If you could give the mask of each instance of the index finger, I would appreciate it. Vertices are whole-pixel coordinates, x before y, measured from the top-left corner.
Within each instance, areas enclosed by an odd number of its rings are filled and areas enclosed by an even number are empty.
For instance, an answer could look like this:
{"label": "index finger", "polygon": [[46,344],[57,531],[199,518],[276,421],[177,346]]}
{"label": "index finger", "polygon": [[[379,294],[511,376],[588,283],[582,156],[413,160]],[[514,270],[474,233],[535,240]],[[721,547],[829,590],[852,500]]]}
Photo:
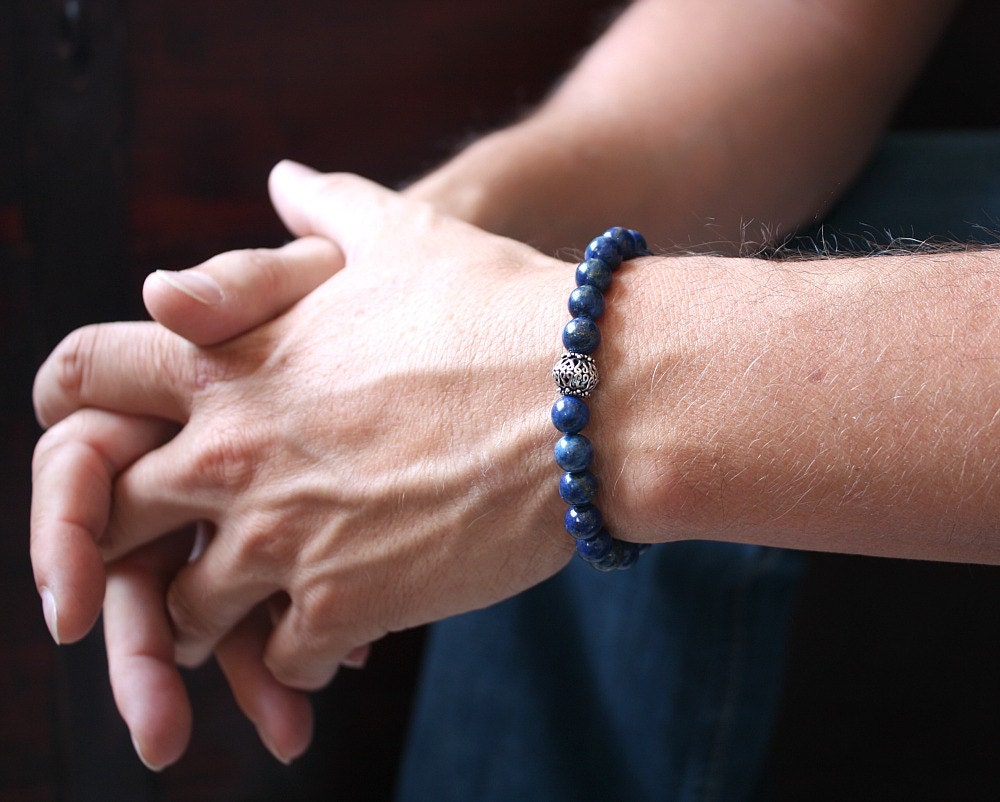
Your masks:
{"label": "index finger", "polygon": [[74,331],[61,342],[43,364],[36,375],[33,392],[36,415],[42,426],[50,427],[82,407],[96,407],[130,414],[150,416],[181,422],[186,421],[193,391],[197,385],[200,369],[197,349],[155,323],[132,322],[95,324]]}

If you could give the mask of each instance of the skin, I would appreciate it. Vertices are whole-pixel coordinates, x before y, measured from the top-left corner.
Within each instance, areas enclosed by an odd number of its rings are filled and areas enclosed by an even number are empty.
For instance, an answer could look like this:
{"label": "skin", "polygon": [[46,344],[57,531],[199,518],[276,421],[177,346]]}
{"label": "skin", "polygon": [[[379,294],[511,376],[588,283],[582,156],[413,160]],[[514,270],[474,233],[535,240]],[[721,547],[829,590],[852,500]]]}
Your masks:
{"label": "skin", "polygon": [[[271,176],[274,204],[299,241],[281,250],[224,254],[191,272],[203,279],[185,287],[182,273],[153,275],[144,293],[152,316],[179,336],[147,323],[94,327],[72,334],[38,372],[35,407],[47,431],[35,452],[31,555],[49,626],[58,642],[77,640],[91,628],[103,600],[113,689],[142,759],[156,769],[178,759],[186,744],[191,713],[172,659],[194,665],[214,650],[240,704],[276,757],[287,762],[307,748],[312,722],[303,690],[324,685],[341,663],[363,662],[365,644],[388,632],[502,599],[556,572],[571,556],[552,479],[549,379],[572,266],[441,216],[427,205],[545,248],[581,243],[612,221],[635,226],[657,243],[741,240],[748,219],[779,233],[820,213],[857,169],[948,14],[949,3],[842,3],[670,3],[636,2],[531,118],[478,142],[398,197],[353,177],[321,177],[286,163]],[[619,272],[603,325],[602,369],[612,377],[593,402],[606,514],[619,535],[650,542],[692,536],[935,559],[997,560],[990,435],[995,409],[994,256],[964,254],[877,264],[843,261],[796,267],[702,257],[637,261]],[[213,534],[198,560],[188,563],[191,531],[162,535],[207,520]],[[489,399],[486,417],[470,420],[469,399]],[[476,327],[488,308],[496,327]]]}
{"label": "skin", "polygon": [[643,232],[652,244],[726,250],[736,243],[780,237],[801,224],[817,220],[847,186],[862,165],[957,4],[944,0],[750,0],[736,4],[720,0],[646,0],[632,4],[570,72],[541,107],[517,124],[483,137],[409,189],[409,194],[486,229],[525,241],[549,252],[587,241],[615,219]]}

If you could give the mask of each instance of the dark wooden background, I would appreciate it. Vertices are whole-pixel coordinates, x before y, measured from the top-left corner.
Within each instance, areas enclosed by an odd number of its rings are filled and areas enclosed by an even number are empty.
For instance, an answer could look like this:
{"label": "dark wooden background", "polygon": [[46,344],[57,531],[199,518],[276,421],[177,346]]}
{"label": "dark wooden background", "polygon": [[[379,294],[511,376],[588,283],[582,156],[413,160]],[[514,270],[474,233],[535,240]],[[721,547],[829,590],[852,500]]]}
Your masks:
{"label": "dark wooden background", "polygon": [[[151,269],[188,267],[225,248],[279,244],[286,236],[266,203],[265,178],[271,165],[287,155],[323,169],[352,170],[393,186],[431,167],[471,135],[502,123],[536,100],[601,26],[612,4],[604,0],[492,3],[400,0],[207,3],[202,0],[4,0],[0,8],[0,342],[3,354],[0,405],[0,800],[129,800],[386,799],[390,793],[420,647],[419,631],[380,643],[366,672],[345,672],[317,699],[317,746],[290,770],[275,765],[237,714],[218,673],[210,668],[189,675],[196,706],[196,732],[188,757],[159,776],[141,769],[111,703],[99,636],[56,650],[45,631],[27,557],[30,450],[38,433],[30,412],[31,375],[48,350],[70,329],[91,321],[137,317],[140,281]],[[995,569],[901,564],[846,558],[816,559],[797,622],[790,682],[772,766],[778,798],[1000,798],[1000,593]],[[997,47],[969,45],[983,31],[1000,31],[999,3],[973,2],[939,55],[935,77],[923,81],[900,116],[899,125],[999,125]]]}

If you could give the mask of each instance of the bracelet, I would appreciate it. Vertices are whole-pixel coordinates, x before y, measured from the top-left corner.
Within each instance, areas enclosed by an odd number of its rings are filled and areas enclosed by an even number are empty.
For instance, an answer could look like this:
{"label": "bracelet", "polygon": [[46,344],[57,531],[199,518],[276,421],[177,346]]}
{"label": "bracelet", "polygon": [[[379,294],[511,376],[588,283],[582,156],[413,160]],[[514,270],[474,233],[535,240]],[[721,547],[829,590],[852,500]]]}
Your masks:
{"label": "bracelet", "polygon": [[564,518],[566,530],[576,541],[576,550],[580,557],[598,570],[608,571],[629,568],[649,546],[615,539],[605,526],[599,509],[593,503],[598,490],[598,480],[589,469],[594,455],[592,443],[581,432],[589,420],[590,412],[585,400],[597,386],[599,377],[595,361],[590,355],[600,344],[600,333],[596,322],[605,310],[604,292],[610,287],[613,272],[626,260],[649,254],[645,239],[636,231],[614,226],[590,242],[576,270],[576,287],[570,295],[568,306],[572,318],[563,330],[562,339],[566,351],[553,368],[552,373],[561,396],[552,407],[551,416],[555,428],[563,434],[554,447],[555,461],[564,472],[559,484],[560,497],[569,505]]}

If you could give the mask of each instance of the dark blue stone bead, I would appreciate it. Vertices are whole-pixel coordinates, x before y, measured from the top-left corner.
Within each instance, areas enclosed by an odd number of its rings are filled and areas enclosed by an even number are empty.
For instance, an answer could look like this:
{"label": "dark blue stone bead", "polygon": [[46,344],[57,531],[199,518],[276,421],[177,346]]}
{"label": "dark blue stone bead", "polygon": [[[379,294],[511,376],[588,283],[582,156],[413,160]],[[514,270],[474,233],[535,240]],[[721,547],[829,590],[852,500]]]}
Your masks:
{"label": "dark blue stone bead", "polygon": [[559,486],[560,497],[568,504],[577,505],[590,504],[596,496],[598,488],[598,481],[592,472],[586,470],[581,472],[565,473],[561,478]]}
{"label": "dark blue stone bead", "polygon": [[575,317],[563,328],[562,341],[567,350],[576,353],[588,354],[595,350],[600,343],[600,332],[594,320],[584,317]]}
{"label": "dark blue stone bead", "polygon": [[623,261],[634,258],[636,254],[636,243],[632,231],[623,227],[615,226],[604,232],[603,236],[611,238],[618,244]]}
{"label": "dark blue stone bead", "polygon": [[618,243],[621,250],[623,261],[650,254],[644,236],[637,231],[620,227],[613,227],[604,232],[603,236],[612,238]]}
{"label": "dark blue stone bead", "polygon": [[576,276],[576,282],[578,286],[589,285],[603,293],[611,285],[613,272],[608,264],[598,259],[589,259],[577,265]]}
{"label": "dark blue stone bead", "polygon": [[565,528],[570,535],[578,540],[591,538],[599,532],[603,525],[602,517],[598,508],[588,504],[570,506],[567,510],[564,518]]}
{"label": "dark blue stone bead", "polygon": [[635,244],[635,256],[642,256],[649,255],[650,253],[647,243],[642,234],[634,230],[629,230],[630,235],[631,234]]}
{"label": "dark blue stone bead", "polygon": [[565,472],[579,472],[585,470],[592,462],[594,451],[592,443],[584,436],[580,434],[566,434],[557,441],[554,450],[555,461]]}
{"label": "dark blue stone bead", "polygon": [[585,250],[584,259],[597,258],[606,263],[613,270],[617,269],[620,265],[622,260],[622,254],[618,243],[610,237],[600,236],[592,240]]}
{"label": "dark blue stone bead", "polygon": [[615,539],[609,552],[604,558],[591,564],[598,570],[605,571],[623,570],[629,568],[637,561],[639,554],[639,548],[638,544]]}
{"label": "dark blue stone bead", "polygon": [[618,565],[618,570],[623,570],[632,566],[638,559],[641,552],[638,544],[624,541],[616,541],[620,551],[620,555]]}
{"label": "dark blue stone bead", "polygon": [[608,572],[617,570],[620,564],[621,556],[619,545],[621,541],[613,540],[611,548],[604,558],[590,563],[593,567],[600,571]]}
{"label": "dark blue stone bead", "polygon": [[578,540],[576,544],[576,549],[581,558],[588,562],[597,562],[603,560],[611,550],[613,541],[612,537],[606,528],[602,528],[597,534],[588,539]]}
{"label": "dark blue stone bead", "polygon": [[565,433],[577,433],[585,427],[589,419],[589,408],[583,399],[573,396],[561,396],[553,405],[551,413],[552,421],[556,429]]}
{"label": "dark blue stone bead", "polygon": [[605,310],[605,301],[602,293],[590,285],[583,285],[575,288],[569,296],[568,307],[570,314],[574,317],[584,317],[596,320],[602,316]]}

